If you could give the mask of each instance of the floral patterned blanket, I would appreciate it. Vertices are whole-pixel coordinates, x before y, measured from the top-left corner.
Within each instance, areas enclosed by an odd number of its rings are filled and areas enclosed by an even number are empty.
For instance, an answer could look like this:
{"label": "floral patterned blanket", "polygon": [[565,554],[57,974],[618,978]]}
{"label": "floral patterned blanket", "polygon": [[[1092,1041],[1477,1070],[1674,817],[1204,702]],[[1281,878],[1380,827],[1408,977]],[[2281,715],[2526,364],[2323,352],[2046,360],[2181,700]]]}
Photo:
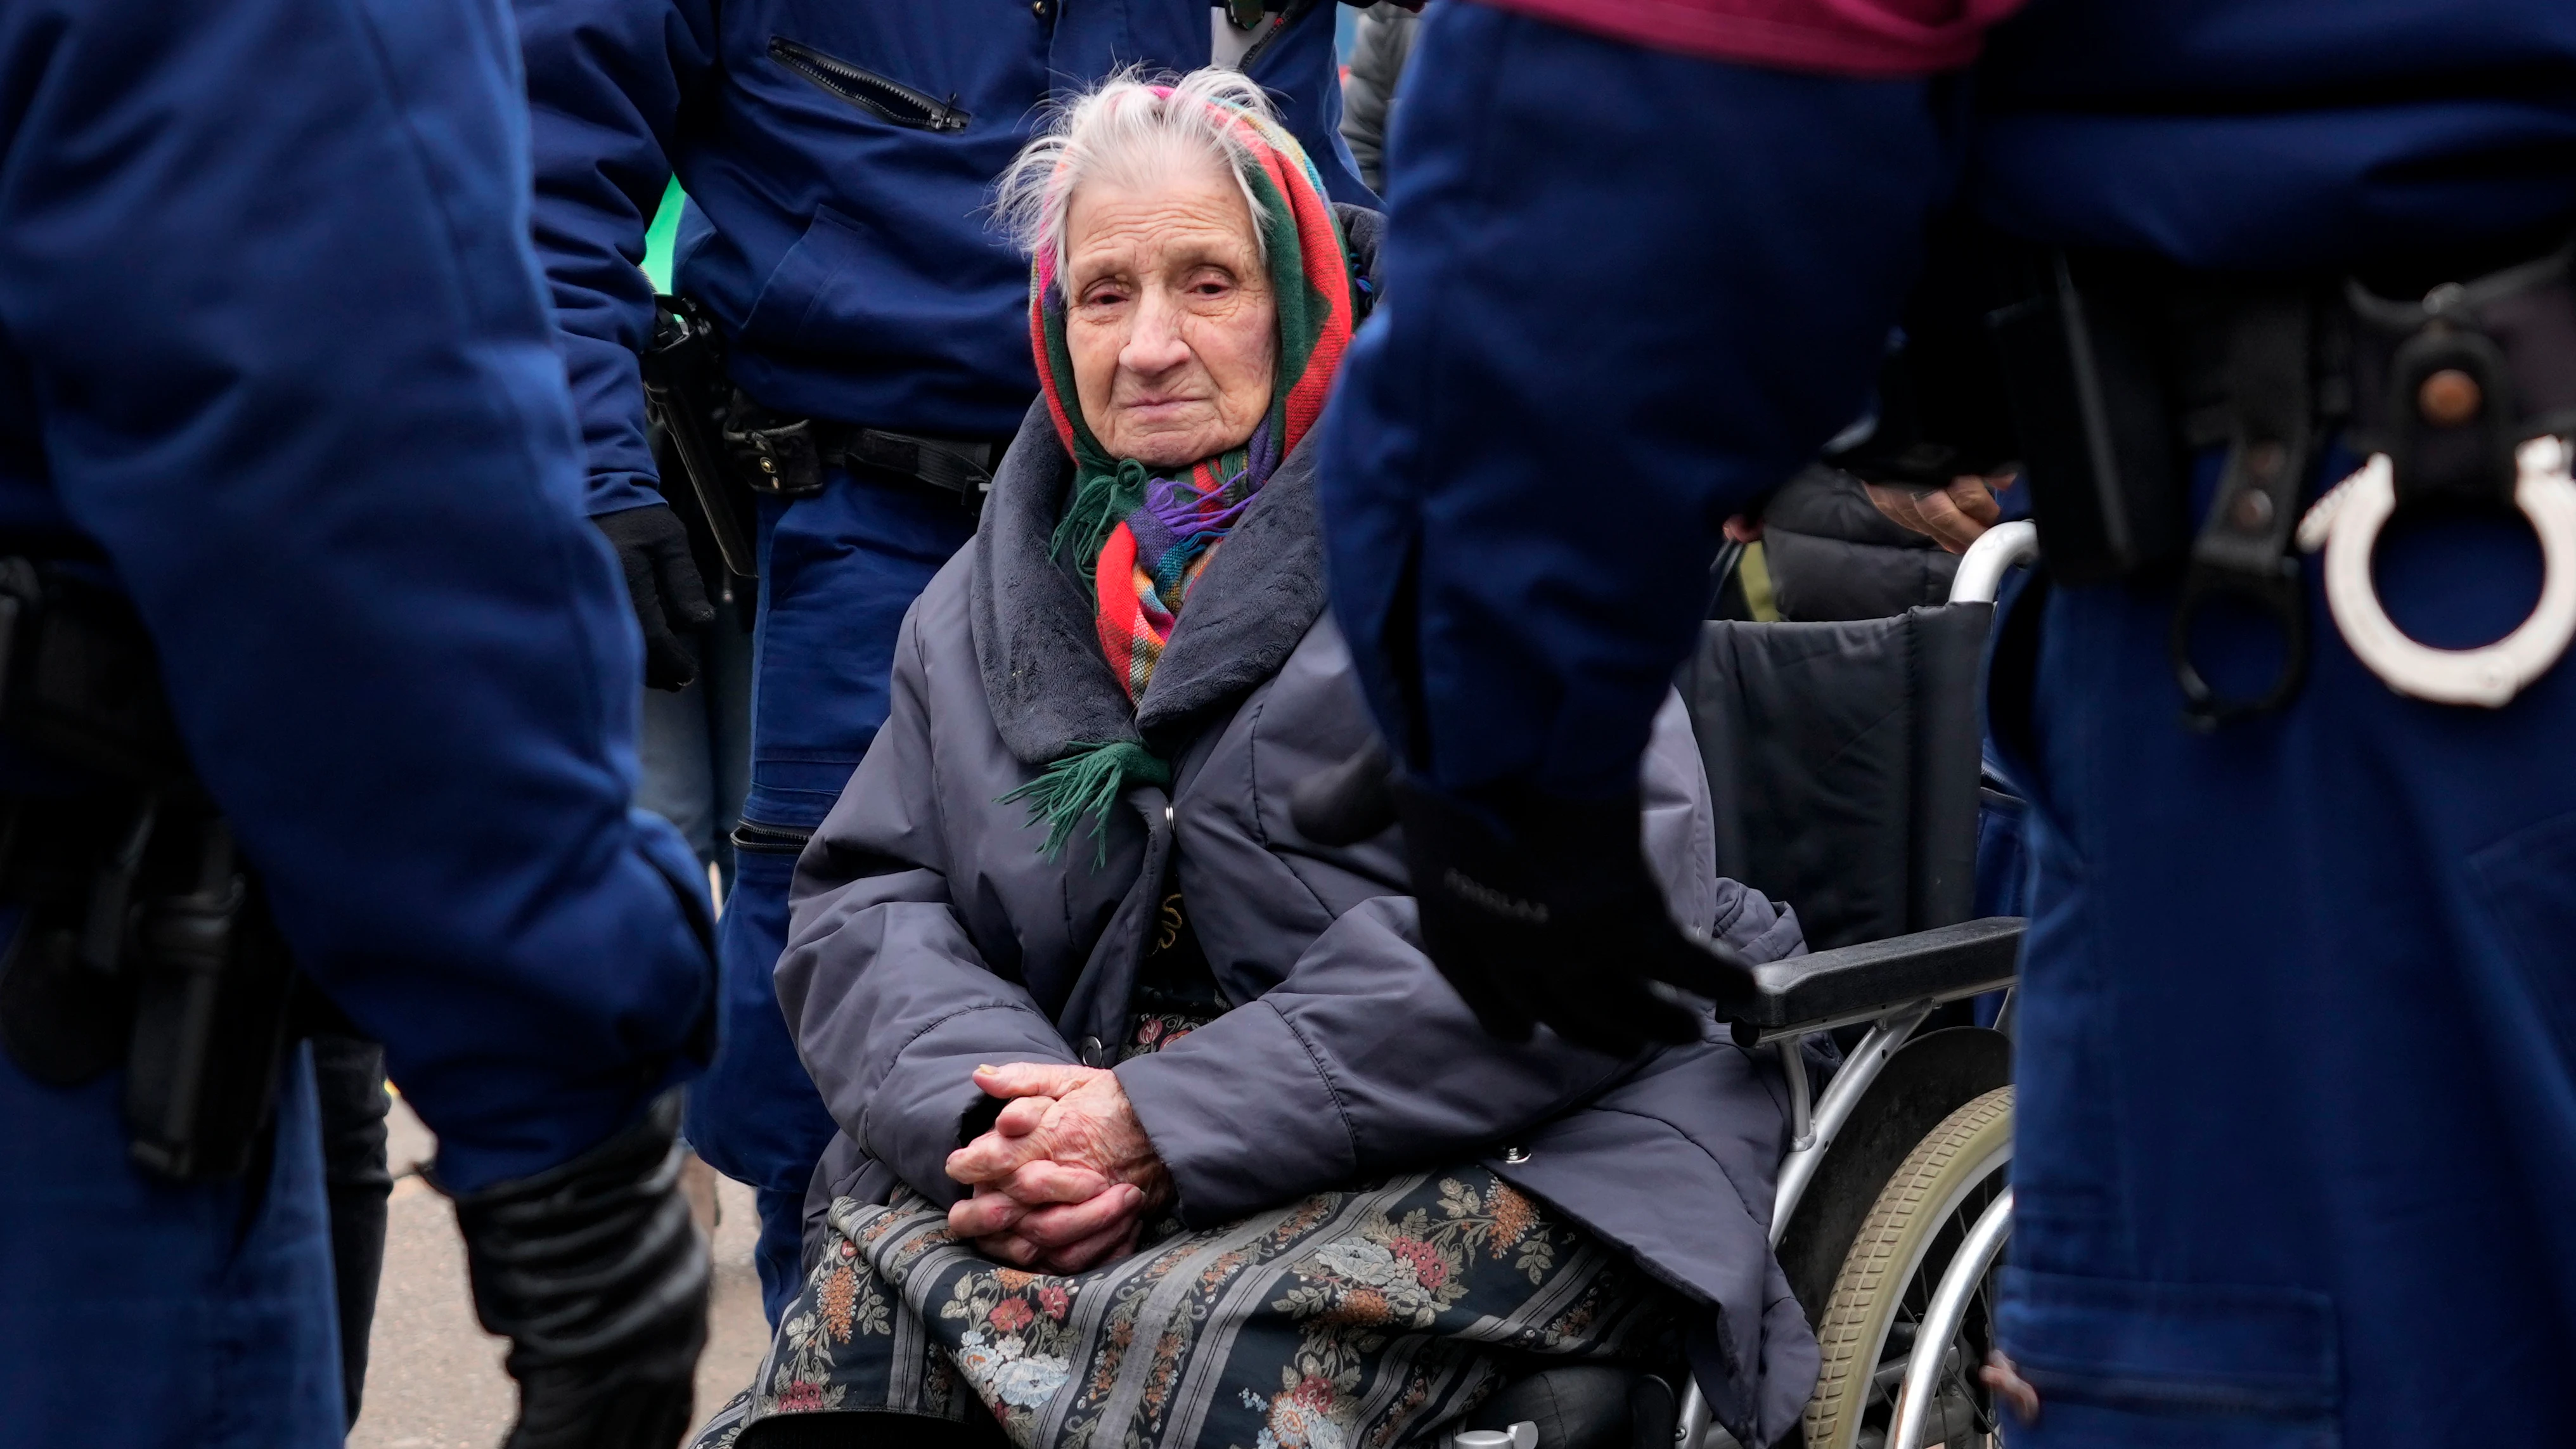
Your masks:
{"label": "floral patterned blanket", "polygon": [[1679,1302],[1622,1256],[1480,1167],[1319,1194],[1220,1228],[1186,1233],[1173,1225],[1131,1257],[1078,1275],[1052,1276],[1003,1267],[950,1237],[942,1214],[914,1201],[882,1206],[836,1201],[821,1262],[788,1312],[753,1384],[702,1430],[694,1449],[731,1445],[746,1424],[777,1414],[872,1410],[968,1420],[979,1401],[1020,1449],[1386,1449],[1424,1441],[1457,1421],[1505,1379],[1550,1358],[1655,1360],[1671,1353]]}

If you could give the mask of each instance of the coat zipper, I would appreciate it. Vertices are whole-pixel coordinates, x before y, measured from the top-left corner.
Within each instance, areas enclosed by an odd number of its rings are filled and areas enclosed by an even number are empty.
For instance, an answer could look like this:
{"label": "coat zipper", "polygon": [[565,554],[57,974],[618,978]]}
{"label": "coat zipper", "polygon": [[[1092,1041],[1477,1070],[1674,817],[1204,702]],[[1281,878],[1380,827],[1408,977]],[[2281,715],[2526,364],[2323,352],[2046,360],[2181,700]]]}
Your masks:
{"label": "coat zipper", "polygon": [[953,93],[946,103],[918,90],[780,36],[773,36],[768,45],[769,56],[826,92],[894,124],[937,132],[963,131],[972,117],[956,106]]}

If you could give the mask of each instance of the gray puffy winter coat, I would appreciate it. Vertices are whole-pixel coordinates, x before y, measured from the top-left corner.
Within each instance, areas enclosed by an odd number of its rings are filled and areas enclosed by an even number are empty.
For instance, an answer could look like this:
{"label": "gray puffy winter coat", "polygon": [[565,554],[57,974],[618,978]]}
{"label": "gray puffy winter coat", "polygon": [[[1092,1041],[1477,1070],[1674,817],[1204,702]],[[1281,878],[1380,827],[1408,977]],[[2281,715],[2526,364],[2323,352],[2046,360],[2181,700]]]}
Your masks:
{"label": "gray puffy winter coat", "polygon": [[[1325,602],[1311,445],[1287,458],[1197,580],[1140,707],[1132,709],[1100,653],[1086,591],[1046,551],[1071,470],[1041,405],[1010,448],[975,540],[927,588],[901,630],[890,719],[799,862],[777,990],[803,1059],[843,1131],[819,1169],[808,1221],[838,1195],[883,1202],[902,1184],[941,1205],[962,1195],[942,1167],[979,1095],[968,1078],[979,1062],[1108,1062],[1170,869],[1232,1010],[1162,1051],[1115,1068],[1195,1227],[1218,1224],[1331,1187],[1477,1159],[1611,1241],[1714,1315],[1692,1357],[1722,1420],[1770,1442],[1795,1421],[1818,1362],[1812,1336],[1765,1242],[1785,1126],[1777,1075],[1710,1024],[1701,1042],[1620,1061],[1542,1033],[1522,1045],[1489,1037],[1422,953],[1396,834],[1343,850],[1304,841],[1287,819],[1289,787],[1359,747],[1371,728]],[[1708,789],[1678,699],[1663,714],[1644,768],[1647,844],[1676,914],[1766,960],[1800,949],[1795,917],[1714,872]],[[1174,764],[1171,788],[1134,787],[1107,819],[1103,864],[1086,829],[1052,862],[1023,805],[1000,802],[1074,742],[1140,737]]]}

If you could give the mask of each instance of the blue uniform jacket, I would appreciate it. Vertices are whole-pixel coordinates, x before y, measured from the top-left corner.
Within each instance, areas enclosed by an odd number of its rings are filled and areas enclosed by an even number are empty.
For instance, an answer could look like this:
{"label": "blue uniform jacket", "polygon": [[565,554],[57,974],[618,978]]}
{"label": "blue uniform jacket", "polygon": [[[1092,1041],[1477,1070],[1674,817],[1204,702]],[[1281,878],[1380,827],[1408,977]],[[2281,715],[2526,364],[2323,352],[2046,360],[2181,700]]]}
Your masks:
{"label": "blue uniform jacket", "polygon": [[[1026,325],[1027,265],[988,224],[989,189],[1054,96],[1127,66],[1186,71],[1210,62],[1213,12],[1205,0],[945,0],[905,5],[766,0],[518,0],[536,138],[536,240],[549,274],[590,464],[593,513],[657,503],[636,355],[651,328],[650,285],[639,270],[647,223],[675,172],[691,201],[676,244],[676,285],[712,310],[729,344],[733,382],[764,404],[790,413],[941,436],[1008,436],[1036,391]],[[1252,73],[1280,97],[1284,116],[1339,200],[1371,202],[1340,139],[1333,4],[1316,4],[1256,61]]]}
{"label": "blue uniform jacket", "polygon": [[[2156,251],[2206,269],[2332,268],[2516,237],[2536,251],[2576,216],[2576,9],[2556,0],[2178,0],[2132,5],[2045,0],[1997,32],[1984,62],[1963,77],[1859,81],[1657,54],[1465,2],[1427,18],[1393,146],[1384,305],[1353,345],[1321,465],[1334,603],[1382,721],[1419,769],[1452,790],[1517,780],[1576,795],[1632,782],[1656,703],[1695,631],[1720,524],[1860,411],[1878,352],[1914,275],[1921,217],[1962,186],[1989,219],[2036,240]],[[2153,581],[2024,593],[2003,606],[2032,685],[1993,709],[2014,779],[2030,787],[2030,926],[2018,1016],[2015,1228],[1996,1327],[2043,1407],[2004,1428],[2015,1449],[2178,1444],[2272,1448],[2551,1441],[2564,1418],[2558,1366],[2576,1346],[2576,1252],[2563,1213],[2576,1176],[2576,665],[2565,661],[2503,710],[2400,699],[2360,666],[2327,615],[2309,563],[2309,681],[2287,710],[2204,734],[2185,729],[2165,646],[2176,590]],[[2390,534],[2378,554],[2378,591],[2401,626],[2439,648],[2498,638],[2537,595],[2538,551],[2518,520],[2479,518]],[[2242,688],[2269,675],[2269,629],[2241,620],[2203,629],[2203,667]],[[2195,503],[2205,507],[2217,459],[2201,458]],[[2353,465],[2330,455],[2311,488]]]}
{"label": "blue uniform jacket", "polygon": [[148,623],[189,752],[264,880],[300,968],[366,1032],[386,1042],[391,1074],[441,1140],[441,1175],[459,1190],[542,1169],[596,1143],[705,1054],[713,1012],[703,873],[666,826],[630,812],[639,650],[620,575],[580,508],[583,473],[543,284],[527,241],[527,139],[509,17],[499,0],[15,0],[0,9],[0,542],[39,549],[68,534],[101,549]]}

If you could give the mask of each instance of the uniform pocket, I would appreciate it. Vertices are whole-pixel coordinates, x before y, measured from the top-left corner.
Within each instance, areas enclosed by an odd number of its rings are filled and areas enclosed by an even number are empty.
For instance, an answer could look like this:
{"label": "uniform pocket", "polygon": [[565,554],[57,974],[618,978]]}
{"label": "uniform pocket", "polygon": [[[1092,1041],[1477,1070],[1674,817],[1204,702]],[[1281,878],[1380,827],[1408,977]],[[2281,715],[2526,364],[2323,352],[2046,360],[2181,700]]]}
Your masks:
{"label": "uniform pocket", "polygon": [[2016,1449],[2085,1444],[2222,1446],[2228,1449],[2329,1449],[2339,1444],[2339,1346],[2332,1301],[2323,1294],[2286,1287],[2149,1283],[2006,1268],[1998,1328],[2002,1345],[2042,1400],[2038,1421],[2009,1431]]}

